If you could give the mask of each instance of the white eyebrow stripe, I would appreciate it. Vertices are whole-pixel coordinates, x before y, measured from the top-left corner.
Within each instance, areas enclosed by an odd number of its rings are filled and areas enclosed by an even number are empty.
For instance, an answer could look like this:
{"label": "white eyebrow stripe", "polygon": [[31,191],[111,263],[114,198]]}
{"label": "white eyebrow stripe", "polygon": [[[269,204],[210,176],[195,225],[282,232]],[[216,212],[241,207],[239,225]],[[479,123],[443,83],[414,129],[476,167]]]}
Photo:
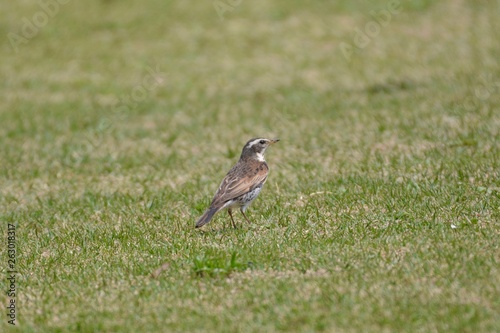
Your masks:
{"label": "white eyebrow stripe", "polygon": [[249,148],[256,144],[261,140],[264,140],[260,138],[259,138],[257,139],[256,139],[249,143],[248,146]]}

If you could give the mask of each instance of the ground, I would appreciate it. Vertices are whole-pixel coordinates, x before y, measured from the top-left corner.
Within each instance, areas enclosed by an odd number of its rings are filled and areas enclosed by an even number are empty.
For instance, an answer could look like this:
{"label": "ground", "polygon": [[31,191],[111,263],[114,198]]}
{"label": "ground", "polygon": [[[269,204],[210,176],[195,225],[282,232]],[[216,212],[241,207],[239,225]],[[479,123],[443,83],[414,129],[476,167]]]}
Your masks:
{"label": "ground", "polygon": [[[0,215],[2,223],[2,304],[16,301],[15,328],[4,314],[1,325],[19,332],[70,331],[93,332],[196,332],[500,332],[499,250],[500,218],[500,84],[499,1],[278,1],[77,1],[47,0],[43,2],[9,1],[0,4],[0,77]],[[256,135],[282,139],[265,153],[271,171],[264,189],[247,211],[251,224],[236,212],[237,230],[232,229],[228,214],[222,213],[200,230],[194,230],[195,221],[205,210],[225,173],[237,160],[245,142]],[[9,263],[14,265],[15,284],[10,283]],[[14,285],[15,297],[6,292]]]}

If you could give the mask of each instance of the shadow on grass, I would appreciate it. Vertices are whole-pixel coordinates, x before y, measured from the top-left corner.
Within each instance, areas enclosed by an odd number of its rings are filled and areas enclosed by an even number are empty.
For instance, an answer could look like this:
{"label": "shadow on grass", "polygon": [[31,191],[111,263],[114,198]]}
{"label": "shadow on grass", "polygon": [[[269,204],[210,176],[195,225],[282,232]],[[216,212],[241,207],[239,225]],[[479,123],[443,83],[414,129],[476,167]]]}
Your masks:
{"label": "shadow on grass", "polygon": [[207,277],[214,278],[227,277],[231,275],[231,273],[238,271],[243,271],[248,268],[248,264],[240,261],[236,252],[232,252],[230,257],[222,255],[213,255],[205,254],[197,256],[193,260],[193,271],[196,276],[202,278]]}

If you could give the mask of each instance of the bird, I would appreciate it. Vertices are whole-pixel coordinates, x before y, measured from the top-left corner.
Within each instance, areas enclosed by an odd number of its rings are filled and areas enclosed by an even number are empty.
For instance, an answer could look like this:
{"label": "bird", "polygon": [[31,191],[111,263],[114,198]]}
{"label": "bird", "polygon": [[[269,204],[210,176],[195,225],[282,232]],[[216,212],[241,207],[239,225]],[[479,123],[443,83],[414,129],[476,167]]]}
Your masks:
{"label": "bird", "polygon": [[214,215],[223,209],[227,209],[233,227],[236,228],[232,213],[233,208],[239,208],[247,222],[251,223],[245,214],[245,211],[252,201],[257,197],[266,181],[269,173],[269,168],[264,158],[264,154],[267,148],[280,140],[278,139],[254,138],[248,141],[244,146],[240,157],[238,161],[230,170],[226,175],[215,194],[209,207],[197,221],[195,227],[199,228],[210,222]]}

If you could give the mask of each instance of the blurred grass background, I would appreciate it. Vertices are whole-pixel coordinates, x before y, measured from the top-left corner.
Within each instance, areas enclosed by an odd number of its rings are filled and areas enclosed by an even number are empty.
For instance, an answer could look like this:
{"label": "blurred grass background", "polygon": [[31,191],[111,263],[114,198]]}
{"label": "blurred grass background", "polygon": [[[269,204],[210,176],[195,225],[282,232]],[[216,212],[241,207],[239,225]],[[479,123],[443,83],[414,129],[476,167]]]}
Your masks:
{"label": "blurred grass background", "polygon": [[[387,9],[389,1],[163,1],[100,1],[60,3],[47,19],[25,43],[12,45],[12,33],[23,38],[26,22],[44,16],[39,1],[1,2],[0,120],[0,211],[6,237],[6,223],[17,224],[19,331],[215,331],[440,332],[499,332],[499,211],[500,45],[498,41],[500,7],[498,1],[401,1],[400,12],[364,46],[347,59],[339,47],[343,43],[354,45],[355,31],[374,19],[369,12]],[[249,210],[250,226],[237,214],[238,230],[232,230],[227,215],[222,213],[201,232],[193,228],[227,170],[236,162],[244,142],[255,136],[280,137],[282,141],[266,153],[271,172],[265,189]],[[227,6],[222,18],[213,4]],[[150,275],[163,264],[164,271]],[[5,278],[0,289],[7,289]]]}

